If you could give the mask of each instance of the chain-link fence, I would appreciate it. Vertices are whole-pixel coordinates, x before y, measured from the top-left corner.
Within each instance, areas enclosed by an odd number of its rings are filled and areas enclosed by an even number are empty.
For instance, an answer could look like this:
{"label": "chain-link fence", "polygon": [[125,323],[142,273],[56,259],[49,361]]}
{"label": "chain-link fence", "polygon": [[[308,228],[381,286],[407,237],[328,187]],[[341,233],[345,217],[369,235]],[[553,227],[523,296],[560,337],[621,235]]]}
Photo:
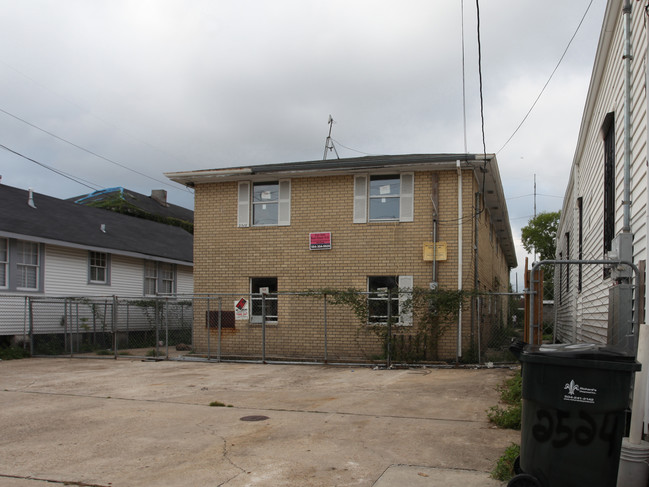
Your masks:
{"label": "chain-link fence", "polygon": [[227,293],[166,297],[78,297],[0,296],[0,335],[20,343],[34,355],[60,355],[80,357],[122,356],[162,358],[193,357],[197,359],[257,361],[292,361],[326,363],[427,364],[509,362],[514,360],[507,350],[512,338],[522,336],[522,314],[519,297],[503,294],[484,294],[435,291],[423,292],[382,289],[377,292],[335,291],[281,293]]}

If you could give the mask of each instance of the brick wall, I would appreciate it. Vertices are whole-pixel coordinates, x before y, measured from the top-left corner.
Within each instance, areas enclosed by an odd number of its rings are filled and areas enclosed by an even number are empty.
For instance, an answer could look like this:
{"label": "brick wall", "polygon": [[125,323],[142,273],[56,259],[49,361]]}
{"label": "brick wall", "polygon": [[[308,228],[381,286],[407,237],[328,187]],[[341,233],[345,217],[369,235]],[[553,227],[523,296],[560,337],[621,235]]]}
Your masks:
{"label": "brick wall", "polygon": [[[457,289],[458,272],[457,172],[415,172],[414,222],[353,223],[353,175],[291,179],[291,226],[237,228],[237,181],[196,185],[194,263],[194,293],[228,293],[244,295],[250,292],[250,277],[277,277],[279,293],[327,288],[367,290],[367,276],[389,276],[412,275],[415,287],[427,287],[432,279],[432,263],[423,261],[423,242],[432,241],[432,194],[437,194],[439,216],[438,241],[448,242],[448,260],[437,263],[437,280],[442,288]],[[266,327],[266,352],[268,356],[292,358],[322,357],[324,316],[322,301],[315,298],[281,296],[278,305],[278,323]],[[346,308],[329,306],[327,310],[327,349],[330,360],[366,360],[381,353],[381,341]],[[235,329],[223,331],[221,346],[224,354],[244,356],[260,354],[261,325],[237,320]],[[476,184],[472,171],[464,171],[463,273],[464,288],[473,288],[473,223],[471,215]],[[199,351],[207,347],[207,332],[205,326],[205,303],[199,301],[195,306],[195,345]],[[438,354],[440,359],[454,359],[456,354],[457,326],[455,322],[440,339]],[[309,251],[310,232],[332,232],[332,250]],[[502,275],[501,265],[489,263],[495,254],[481,251],[480,261],[486,275],[495,270]],[[466,310],[463,314],[463,336],[466,344],[470,337],[470,313]],[[233,298],[222,305],[231,311]],[[216,332],[212,329],[211,344],[216,343]]]}

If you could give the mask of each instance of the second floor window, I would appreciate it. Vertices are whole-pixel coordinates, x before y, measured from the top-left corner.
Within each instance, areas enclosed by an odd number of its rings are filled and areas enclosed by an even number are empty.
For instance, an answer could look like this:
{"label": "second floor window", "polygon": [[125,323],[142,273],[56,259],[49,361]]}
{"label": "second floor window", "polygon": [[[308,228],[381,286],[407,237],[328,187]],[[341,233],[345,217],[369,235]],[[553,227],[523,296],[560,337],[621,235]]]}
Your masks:
{"label": "second floor window", "polygon": [[238,227],[258,226],[285,226],[290,225],[291,180],[280,180],[279,181],[259,182],[241,181],[238,185]]}
{"label": "second floor window", "polygon": [[388,175],[354,175],[354,199],[353,222],[358,223],[395,221],[412,222],[414,218],[414,172]]}

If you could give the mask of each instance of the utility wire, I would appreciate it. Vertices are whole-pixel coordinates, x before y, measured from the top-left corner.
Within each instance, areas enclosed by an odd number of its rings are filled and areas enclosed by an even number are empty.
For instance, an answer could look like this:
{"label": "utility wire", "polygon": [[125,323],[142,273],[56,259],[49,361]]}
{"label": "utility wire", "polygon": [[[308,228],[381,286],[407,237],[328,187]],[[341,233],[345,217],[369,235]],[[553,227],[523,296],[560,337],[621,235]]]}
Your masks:
{"label": "utility wire", "polygon": [[1,148],[18,156],[36,164],[57,174],[73,181],[90,189],[95,190],[101,189],[101,186],[69,174],[45,164],[40,162],[14,150],[0,143],[0,148]]}
{"label": "utility wire", "polygon": [[369,156],[374,156],[378,154],[373,154],[361,151],[344,145],[337,140],[332,138],[331,141],[332,139],[335,143],[344,148],[361,154]]}
{"label": "utility wire", "polygon": [[[59,136],[40,127],[5,110],[0,107],[0,112],[1,112],[34,128],[74,147],[85,152],[105,161],[142,176],[174,189],[181,189],[166,182],[157,179],[131,168],[83,147]],[[191,192],[186,188],[181,188],[189,192]]]}
{"label": "utility wire", "polygon": [[498,150],[496,154],[500,153],[508,144],[516,134],[527,119],[546,89],[560,65],[578,32],[594,0],[591,0],[586,9],[576,29],[568,43],[564,51],[554,69],[530,108],[516,129],[499,150]]}

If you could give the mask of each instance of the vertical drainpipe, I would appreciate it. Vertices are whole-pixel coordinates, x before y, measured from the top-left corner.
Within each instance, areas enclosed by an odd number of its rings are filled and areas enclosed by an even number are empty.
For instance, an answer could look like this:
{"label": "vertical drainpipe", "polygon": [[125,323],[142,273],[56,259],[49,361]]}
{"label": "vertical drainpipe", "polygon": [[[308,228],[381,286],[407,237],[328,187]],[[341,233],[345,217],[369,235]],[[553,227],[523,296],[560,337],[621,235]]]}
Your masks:
{"label": "vertical drainpipe", "polygon": [[632,59],[631,48],[631,5],[630,0],[625,0],[623,9],[624,19],[624,34],[625,42],[623,59],[624,59],[625,84],[624,95],[625,99],[624,110],[624,173],[623,232],[630,232],[630,174],[631,152],[631,136],[630,132],[631,128],[631,63]]}
{"label": "vertical drainpipe", "polygon": [[[462,272],[463,262],[462,256],[463,252],[463,237],[462,239],[463,226],[462,217],[463,219],[462,204],[462,192],[463,194],[462,182],[461,161],[457,159],[456,164],[458,179],[458,291],[462,291],[462,286],[463,276]],[[456,351],[457,361],[462,357],[462,309],[460,305],[458,316],[457,353]]]}

